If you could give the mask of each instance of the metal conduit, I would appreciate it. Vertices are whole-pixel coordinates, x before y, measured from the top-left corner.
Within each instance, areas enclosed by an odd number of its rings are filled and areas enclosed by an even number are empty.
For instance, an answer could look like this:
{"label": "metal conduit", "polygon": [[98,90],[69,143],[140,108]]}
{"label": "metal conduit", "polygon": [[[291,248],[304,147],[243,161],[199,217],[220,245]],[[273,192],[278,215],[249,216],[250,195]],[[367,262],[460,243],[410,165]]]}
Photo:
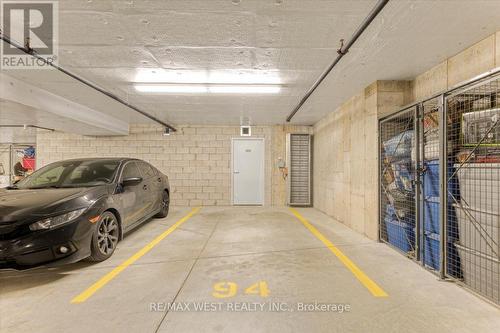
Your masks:
{"label": "metal conduit", "polygon": [[382,10],[389,1],[390,0],[379,0],[373,9],[354,33],[352,37],[348,40],[346,44],[341,46],[341,47],[338,51],[338,55],[333,62],[306,93],[287,118],[287,122],[290,122],[295,115],[316,89],[323,81],[342,58],[349,50],[350,48],[356,41],[371,23],[375,18]]}
{"label": "metal conduit", "polygon": [[41,129],[51,131],[55,131],[55,129],[51,128],[44,127],[33,125],[0,125],[0,128],[30,128]]}

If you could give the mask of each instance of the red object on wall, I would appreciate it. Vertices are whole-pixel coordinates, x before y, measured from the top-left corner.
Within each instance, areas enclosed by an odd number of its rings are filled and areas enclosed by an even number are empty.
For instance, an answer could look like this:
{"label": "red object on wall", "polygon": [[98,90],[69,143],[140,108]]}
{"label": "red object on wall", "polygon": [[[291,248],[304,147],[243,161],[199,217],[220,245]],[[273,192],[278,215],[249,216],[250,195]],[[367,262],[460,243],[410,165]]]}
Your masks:
{"label": "red object on wall", "polygon": [[35,170],[36,163],[34,158],[28,158],[24,157],[22,160],[22,164],[25,169],[31,170]]}

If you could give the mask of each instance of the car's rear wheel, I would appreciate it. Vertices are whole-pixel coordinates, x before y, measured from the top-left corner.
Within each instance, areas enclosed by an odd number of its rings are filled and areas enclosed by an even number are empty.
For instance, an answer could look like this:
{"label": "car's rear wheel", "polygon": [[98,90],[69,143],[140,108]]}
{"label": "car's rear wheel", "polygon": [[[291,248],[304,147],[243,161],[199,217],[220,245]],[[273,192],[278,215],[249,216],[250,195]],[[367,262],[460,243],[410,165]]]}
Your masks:
{"label": "car's rear wheel", "polygon": [[168,216],[169,210],[169,194],[167,191],[163,191],[161,204],[160,211],[155,217],[160,218],[164,218]]}
{"label": "car's rear wheel", "polygon": [[101,214],[101,215],[92,236],[91,247],[91,255],[87,260],[96,262],[103,261],[109,258],[115,251],[119,238],[119,225],[116,216],[108,211]]}

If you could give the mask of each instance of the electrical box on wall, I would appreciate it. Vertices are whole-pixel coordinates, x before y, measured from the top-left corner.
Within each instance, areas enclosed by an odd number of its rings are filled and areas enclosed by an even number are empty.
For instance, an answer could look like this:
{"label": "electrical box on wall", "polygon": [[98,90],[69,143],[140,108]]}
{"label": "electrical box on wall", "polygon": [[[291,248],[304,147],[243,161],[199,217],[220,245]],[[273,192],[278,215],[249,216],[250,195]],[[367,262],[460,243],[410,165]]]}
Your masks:
{"label": "electrical box on wall", "polygon": [[240,135],[243,136],[251,136],[251,126],[241,126],[240,129]]}
{"label": "electrical box on wall", "polygon": [[312,136],[308,134],[287,134],[286,146],[288,170],[287,185],[287,204],[291,206],[309,206],[312,204],[311,183],[311,158]]}

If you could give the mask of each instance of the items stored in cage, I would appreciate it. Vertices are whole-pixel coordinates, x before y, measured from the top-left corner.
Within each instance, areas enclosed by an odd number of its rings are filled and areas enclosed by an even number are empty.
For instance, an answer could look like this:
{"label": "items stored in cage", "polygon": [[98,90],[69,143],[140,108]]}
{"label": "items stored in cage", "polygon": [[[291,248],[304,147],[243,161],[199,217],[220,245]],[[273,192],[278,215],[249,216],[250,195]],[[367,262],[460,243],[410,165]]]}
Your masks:
{"label": "items stored in cage", "polygon": [[460,119],[460,126],[447,126],[446,137],[447,142],[457,142],[456,149],[447,152],[446,160],[455,167],[447,173],[447,178],[457,177],[461,195],[453,195],[448,198],[456,214],[447,216],[447,225],[457,223],[455,248],[458,252],[458,257],[447,256],[447,262],[463,271],[463,282],[473,290],[497,303],[500,303],[500,280],[499,276],[500,254],[500,110],[497,98],[500,92],[500,78],[493,77],[473,85],[462,88],[446,96],[447,112],[451,118]]}
{"label": "items stored in cage", "polygon": [[411,257],[415,255],[416,242],[415,223],[415,207],[414,203],[415,197],[415,170],[412,160],[412,148],[415,140],[414,123],[415,110],[410,109],[381,124],[380,131],[381,139],[381,171],[383,176],[381,180],[381,220],[383,224],[380,230],[380,238]]}
{"label": "items stored in cage", "polygon": [[479,79],[431,99],[416,104],[381,120],[379,125],[380,147],[380,239],[398,249],[412,259],[421,263],[441,276],[460,281],[469,288],[500,305],[500,102],[500,72]]}

